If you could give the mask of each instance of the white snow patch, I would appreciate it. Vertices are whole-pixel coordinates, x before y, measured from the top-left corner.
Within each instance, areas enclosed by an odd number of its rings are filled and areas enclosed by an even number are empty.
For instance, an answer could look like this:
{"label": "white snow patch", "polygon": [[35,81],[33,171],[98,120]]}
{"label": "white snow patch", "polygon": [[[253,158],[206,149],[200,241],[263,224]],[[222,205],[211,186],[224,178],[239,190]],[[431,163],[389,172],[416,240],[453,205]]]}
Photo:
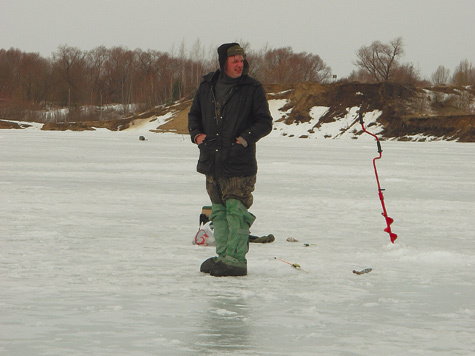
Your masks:
{"label": "white snow patch", "polygon": [[290,90],[285,90],[280,92],[274,93],[268,93],[269,96],[273,96],[282,95],[287,93],[291,93],[290,92],[294,90],[292,89],[288,89]]}
{"label": "white snow patch", "polygon": [[8,120],[2,119],[2,121],[14,123],[16,123],[24,127],[24,130],[41,130],[41,129],[43,125],[42,123],[31,122],[23,121]]}
{"label": "white snow patch", "polygon": [[[317,106],[311,108],[309,113],[310,119],[308,122],[302,122],[294,123],[289,125],[282,121],[276,121],[276,118],[287,117],[291,110],[284,112],[278,109],[286,104],[286,100],[270,100],[271,106],[271,112],[274,118],[274,129],[271,136],[304,137],[322,139],[336,139],[340,138],[351,139],[362,138],[366,140],[373,138],[366,135],[361,135],[361,127],[358,118],[359,107],[352,107],[347,109],[347,113],[342,117],[337,117],[333,122],[320,122],[321,118],[328,112],[329,107]],[[364,118],[364,122],[366,127],[371,124],[371,132],[376,134],[380,133],[383,129],[381,125],[377,123],[377,119],[381,116],[382,112],[378,110],[365,113]]]}
{"label": "white snow patch", "polygon": [[170,111],[164,115],[151,117],[151,118],[135,120],[135,122],[128,128],[124,131],[130,132],[141,133],[150,133],[151,130],[155,130],[166,123],[172,119],[176,116],[176,112]]}
{"label": "white snow patch", "polygon": [[270,99],[272,100],[268,100],[269,106],[269,110],[273,118],[274,122],[279,121],[288,117],[288,115],[291,111],[291,109],[284,111],[281,109],[290,101],[287,99]]}

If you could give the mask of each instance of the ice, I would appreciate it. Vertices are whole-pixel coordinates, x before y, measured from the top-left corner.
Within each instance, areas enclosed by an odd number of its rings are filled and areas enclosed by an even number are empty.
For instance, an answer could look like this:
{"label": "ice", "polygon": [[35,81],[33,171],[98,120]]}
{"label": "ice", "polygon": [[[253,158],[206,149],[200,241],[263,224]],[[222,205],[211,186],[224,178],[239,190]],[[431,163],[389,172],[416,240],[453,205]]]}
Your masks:
{"label": "ice", "polygon": [[[202,175],[195,172],[198,150],[185,135],[147,133],[147,141],[138,141],[139,130],[124,132],[48,132],[36,130],[0,130],[0,354],[11,355],[448,355],[474,354],[475,309],[473,220],[475,211],[474,165],[475,145],[450,142],[382,142],[383,158],[376,162],[389,216],[395,219],[391,229],[400,236],[393,245],[385,229],[371,160],[378,149],[372,140],[347,140],[301,139],[270,135],[258,143],[259,172],[252,212],[258,217],[251,231],[256,235],[273,233],[277,240],[270,244],[251,244],[248,256],[248,277],[216,278],[199,272],[199,263],[214,254],[214,248],[192,245],[202,206],[209,204]],[[274,257],[300,264],[308,273],[294,268]],[[356,275],[351,271],[373,268],[371,273]],[[299,242],[286,242],[287,237],[295,237]]]}

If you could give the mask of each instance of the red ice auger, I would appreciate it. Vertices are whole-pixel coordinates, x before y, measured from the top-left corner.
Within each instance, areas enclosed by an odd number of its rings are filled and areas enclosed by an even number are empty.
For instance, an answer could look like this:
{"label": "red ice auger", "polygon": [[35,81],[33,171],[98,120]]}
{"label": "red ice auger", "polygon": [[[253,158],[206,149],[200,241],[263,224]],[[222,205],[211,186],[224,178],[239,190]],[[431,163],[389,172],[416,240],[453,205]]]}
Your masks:
{"label": "red ice auger", "polygon": [[379,156],[375,157],[373,160],[373,165],[378,188],[379,197],[380,199],[383,211],[382,214],[386,221],[387,227],[383,230],[389,234],[391,242],[394,243],[398,236],[391,231],[391,225],[394,220],[388,216],[385,205],[384,201],[383,192],[384,189],[381,188],[380,185],[378,174],[376,166],[376,161],[382,157],[382,151],[381,144],[378,138],[375,134],[369,132],[365,129],[363,119],[362,111],[360,108],[359,115],[359,120],[363,131],[368,134],[372,136],[376,139],[378,151]]}

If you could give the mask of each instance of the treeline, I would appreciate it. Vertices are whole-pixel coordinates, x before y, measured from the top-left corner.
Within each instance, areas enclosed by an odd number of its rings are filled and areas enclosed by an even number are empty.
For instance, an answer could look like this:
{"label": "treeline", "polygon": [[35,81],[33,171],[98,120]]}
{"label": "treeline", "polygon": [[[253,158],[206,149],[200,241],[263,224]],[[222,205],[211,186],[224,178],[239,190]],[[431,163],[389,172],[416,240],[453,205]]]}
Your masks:
{"label": "treeline", "polygon": [[[183,43],[176,53],[167,53],[154,50],[131,50],[121,47],[106,48],[101,46],[87,52],[71,46],[60,46],[51,58],[45,58],[36,53],[26,53],[16,49],[0,49],[0,118],[20,120],[26,118],[39,121],[59,121],[57,117],[46,114],[34,117],[32,113],[51,112],[60,108],[67,108],[67,120],[110,119],[108,111],[112,104],[119,104],[122,118],[138,111],[143,111],[187,97],[191,97],[198,85],[203,75],[218,68],[216,49],[205,50],[198,39],[188,52]],[[291,47],[273,49],[265,48],[254,52],[245,42],[247,57],[251,65],[251,75],[264,83],[275,83],[279,84],[305,82],[325,83],[336,80],[329,67],[318,55],[293,52]],[[404,50],[402,38],[398,38],[386,44],[377,41],[368,46],[363,46],[356,52],[355,71],[347,78],[336,79],[366,82],[392,81],[414,84],[426,84],[412,64],[406,64],[399,62]],[[441,66],[433,75],[432,82],[438,84],[475,85],[475,71],[471,63],[463,60],[452,76],[449,70]]]}
{"label": "treeline", "polygon": [[[218,64],[215,49],[208,57],[198,41],[190,52],[186,53],[183,46],[176,55],[153,50],[144,51],[140,49],[130,50],[122,47],[106,48],[102,46],[89,51],[83,51],[74,47],[62,46],[49,58],[45,58],[36,53],[25,53],[17,49],[0,50],[0,89],[1,117],[5,117],[19,119],[26,111],[43,110],[51,110],[55,108],[68,108],[70,114],[87,106],[94,106],[100,111],[112,104],[120,104],[124,115],[130,114],[133,106],[133,111],[145,110],[192,95],[203,75],[217,68]],[[303,53],[294,53],[290,47],[256,52],[249,51],[247,56],[251,64],[252,76],[266,83],[285,83],[307,81],[324,82],[330,78],[331,70],[318,55]],[[97,113],[89,111],[91,116],[97,116]],[[86,119],[83,111],[82,120]]]}
{"label": "treeline", "polygon": [[206,64],[202,61],[194,61],[190,59],[174,57],[166,53],[155,51],[130,50],[120,47],[109,48],[99,47],[89,51],[83,51],[74,47],[62,46],[49,58],[44,58],[36,53],[25,53],[16,49],[0,50],[0,92],[4,100],[14,104],[24,105],[26,102],[35,107],[47,108],[56,106],[72,108],[86,105],[103,106],[113,103],[125,104],[140,103],[150,107],[181,97],[187,88],[195,85],[205,70]]}

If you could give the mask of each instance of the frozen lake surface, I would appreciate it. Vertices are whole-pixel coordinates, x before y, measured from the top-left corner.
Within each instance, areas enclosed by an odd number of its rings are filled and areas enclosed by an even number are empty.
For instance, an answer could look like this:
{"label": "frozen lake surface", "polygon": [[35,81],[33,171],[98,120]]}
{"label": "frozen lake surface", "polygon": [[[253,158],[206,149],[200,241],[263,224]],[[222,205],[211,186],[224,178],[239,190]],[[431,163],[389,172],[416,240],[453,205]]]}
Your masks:
{"label": "frozen lake surface", "polygon": [[[199,272],[200,262],[214,254],[214,248],[192,245],[202,206],[209,202],[204,186],[204,177],[195,171],[198,152],[187,136],[168,134],[147,134],[147,141],[139,141],[137,132],[46,132],[35,130],[0,130],[0,355],[429,355],[467,355],[475,353],[475,245],[473,225],[475,214],[475,145],[450,142],[413,143],[403,142],[382,142],[384,153],[377,165],[389,215],[395,219],[392,229],[400,237],[391,245],[385,227],[371,161],[377,152],[373,140],[331,140],[266,137],[258,145],[259,172],[252,212],[258,217],[251,230],[254,235],[273,233],[277,240],[270,244],[251,244],[248,256],[248,277],[215,278]],[[297,270],[274,257],[299,264],[309,272]],[[357,275],[351,271],[372,268],[369,274]],[[292,236],[299,242],[285,241]]]}

